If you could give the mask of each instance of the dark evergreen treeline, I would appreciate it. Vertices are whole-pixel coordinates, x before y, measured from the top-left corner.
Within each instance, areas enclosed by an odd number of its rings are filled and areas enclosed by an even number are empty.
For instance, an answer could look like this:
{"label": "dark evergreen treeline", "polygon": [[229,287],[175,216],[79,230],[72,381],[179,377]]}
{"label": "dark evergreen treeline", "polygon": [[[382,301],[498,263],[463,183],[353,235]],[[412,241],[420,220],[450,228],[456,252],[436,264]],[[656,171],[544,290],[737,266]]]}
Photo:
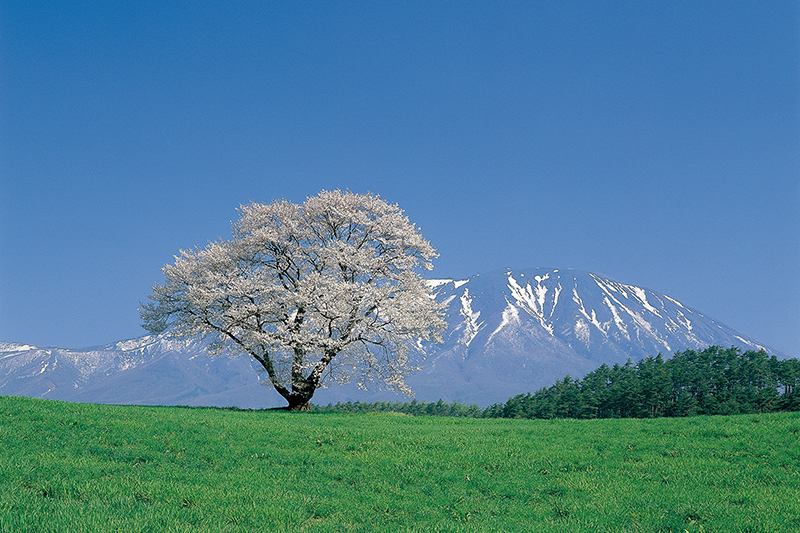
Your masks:
{"label": "dark evergreen treeline", "polygon": [[666,361],[660,355],[611,367],[603,365],[580,380],[573,380],[568,376],[549,387],[511,398],[504,404],[496,404],[486,409],[485,416],[511,418],[587,418],[685,416],[700,414],[733,414],[785,410],[800,410],[800,363],[797,359],[779,360],[763,351],[741,351],[734,347],[727,349],[713,346],[699,352],[689,350],[677,353]]}
{"label": "dark evergreen treeline", "polygon": [[476,404],[467,405],[457,402],[447,403],[440,399],[436,402],[419,402],[415,400],[408,402],[353,402],[349,401],[344,403],[330,404],[326,406],[313,406],[313,411],[320,412],[360,413],[371,412],[394,412],[417,416],[421,415],[480,418],[484,417],[484,410]]}
{"label": "dark evergreen treeline", "polygon": [[314,408],[319,411],[352,412],[398,412],[414,415],[502,418],[639,418],[709,414],[733,414],[800,409],[800,359],[779,360],[763,351],[741,351],[735,347],[727,349],[713,346],[701,351],[687,350],[665,360],[661,355],[610,367],[604,364],[580,380],[567,376],[550,387],[512,397],[505,404],[495,404],[483,410],[477,405],[442,402],[350,402]]}

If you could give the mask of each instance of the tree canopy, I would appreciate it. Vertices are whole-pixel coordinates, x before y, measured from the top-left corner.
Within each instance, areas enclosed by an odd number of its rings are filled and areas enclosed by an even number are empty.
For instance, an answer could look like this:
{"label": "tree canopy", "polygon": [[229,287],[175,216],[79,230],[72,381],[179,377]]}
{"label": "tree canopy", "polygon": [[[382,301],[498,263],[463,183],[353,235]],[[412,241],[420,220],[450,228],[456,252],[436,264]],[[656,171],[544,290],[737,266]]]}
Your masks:
{"label": "tree canopy", "polygon": [[151,301],[140,308],[144,328],[154,333],[166,330],[182,337],[210,336],[215,354],[229,348],[252,357],[263,367],[276,391],[287,400],[291,409],[307,408],[310,399],[326,378],[343,384],[355,377],[363,388],[370,382],[409,394],[405,378],[417,368],[414,355],[420,355],[420,341],[440,341],[445,326],[444,307],[433,299],[418,271],[431,268],[437,252],[399,208],[370,193],[364,195],[335,190],[308,197],[302,206],[283,199],[269,204],[253,203],[239,207],[240,218],[233,226],[231,239],[208,244],[204,249],[182,250],[173,263],[162,268],[166,282],[154,285]]}

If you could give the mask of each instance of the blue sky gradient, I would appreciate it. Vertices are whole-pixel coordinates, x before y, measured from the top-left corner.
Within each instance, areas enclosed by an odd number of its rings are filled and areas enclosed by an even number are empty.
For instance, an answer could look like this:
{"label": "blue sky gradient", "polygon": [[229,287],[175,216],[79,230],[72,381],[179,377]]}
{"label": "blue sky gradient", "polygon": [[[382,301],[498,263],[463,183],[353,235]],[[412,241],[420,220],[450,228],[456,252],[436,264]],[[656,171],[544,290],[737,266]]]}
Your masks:
{"label": "blue sky gradient", "polygon": [[794,1],[754,2],[275,2],[199,3],[11,2],[0,5],[0,341],[79,348],[143,335],[136,309],[177,251],[227,236],[238,204],[284,198],[299,202],[325,188],[370,191],[400,205],[441,253],[432,276],[461,278],[499,268],[555,267],[583,269],[662,292],[792,356],[800,357],[800,4]]}

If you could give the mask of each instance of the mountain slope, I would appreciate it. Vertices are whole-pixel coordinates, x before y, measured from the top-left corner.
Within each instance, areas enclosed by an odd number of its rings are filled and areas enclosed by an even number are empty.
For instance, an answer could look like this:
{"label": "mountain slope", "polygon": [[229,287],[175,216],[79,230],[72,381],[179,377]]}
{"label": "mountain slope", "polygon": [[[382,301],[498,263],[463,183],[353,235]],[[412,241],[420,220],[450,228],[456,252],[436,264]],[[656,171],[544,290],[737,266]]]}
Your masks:
{"label": "mountain slope", "polygon": [[[507,400],[510,396],[547,386],[568,374],[579,378],[603,363],[612,364],[661,353],[667,356],[688,349],[701,349],[710,345],[737,346],[745,350],[764,350],[780,357],[787,357],[663,294],[618,282],[590,272],[559,269],[531,269],[519,271],[495,271],[463,280],[429,280],[432,296],[448,304],[448,327],[443,345],[426,345],[427,357],[423,370],[407,379],[420,400],[433,401],[439,399],[484,405]],[[233,406],[254,408],[284,405],[283,399],[269,387],[262,386],[264,375],[258,372],[259,365],[244,357],[206,357],[204,342],[178,340],[159,334],[90,349],[72,350],[0,343],[0,395],[17,395],[96,403]],[[351,399],[367,401],[407,399],[392,392],[365,392],[352,385],[319,390],[312,401],[321,404]]]}
{"label": "mountain slope", "polygon": [[666,356],[688,349],[701,349],[711,345],[738,346],[745,350],[765,350],[781,357],[785,356],[665,295],[609,279],[590,272],[554,269],[531,269],[516,272],[497,271],[463,280],[431,280],[430,285],[437,299],[448,302],[449,326],[444,345],[431,350],[425,369],[409,381],[418,395],[427,398],[436,396],[435,390],[447,390],[446,399],[483,403],[503,401],[512,395],[549,385],[568,374],[579,378],[603,363],[612,364],[661,353]]}
{"label": "mountain slope", "polygon": [[225,407],[257,408],[280,404],[281,397],[269,388],[262,386],[263,374],[257,371],[258,364],[245,357],[210,357],[206,355],[204,342],[177,340],[164,335],[142,337],[101,347],[82,350],[73,350],[58,348],[39,348],[27,345],[0,343],[0,394],[26,396],[78,402],[153,405],[209,405]]}

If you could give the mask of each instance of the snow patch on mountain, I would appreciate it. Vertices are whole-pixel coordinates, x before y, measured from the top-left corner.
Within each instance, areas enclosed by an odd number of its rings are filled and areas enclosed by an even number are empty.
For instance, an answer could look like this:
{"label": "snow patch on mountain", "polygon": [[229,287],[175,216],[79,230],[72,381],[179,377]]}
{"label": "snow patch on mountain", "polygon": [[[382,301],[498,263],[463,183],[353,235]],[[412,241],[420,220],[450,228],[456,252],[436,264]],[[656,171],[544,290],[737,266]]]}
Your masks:
{"label": "snow patch on mountain", "polygon": [[490,335],[486,343],[487,345],[491,342],[493,337],[501,331],[505,327],[511,325],[516,325],[520,324],[519,309],[506,299],[507,307],[502,311],[500,324],[496,328]]}
{"label": "snow patch on mountain", "polygon": [[[593,325],[605,336],[607,336],[608,323],[602,323],[598,320],[596,311],[591,308],[591,316],[586,309],[577,291],[577,288],[573,288],[573,296],[572,300],[579,306],[578,311],[589,323]],[[576,323],[576,334],[584,344],[589,345],[590,331],[587,323],[580,319]],[[607,298],[603,300],[607,303]]]}
{"label": "snow patch on mountain", "polygon": [[429,279],[424,281],[430,290],[435,290],[442,286],[453,282],[453,279]]}
{"label": "snow patch on mountain", "polygon": [[743,338],[737,335],[735,335],[735,339],[736,338],[743,343],[754,348],[758,350],[763,350],[767,351],[766,348],[756,343]]}
{"label": "snow patch on mountain", "polygon": [[603,303],[608,307],[612,315],[615,324],[617,328],[627,340],[631,340],[630,334],[628,332],[627,326],[625,322],[620,315],[617,309],[608,297],[604,295],[603,299]]}
{"label": "snow patch on mountain", "polygon": [[38,348],[32,345],[24,344],[10,343],[0,342],[0,353],[13,352],[21,352],[25,351],[34,350]]}
{"label": "snow patch on mountain", "polygon": [[[484,326],[484,322],[479,322],[481,311],[473,311],[471,304],[473,299],[469,293],[469,289],[465,288],[464,292],[460,299],[462,305],[459,312],[464,318],[464,334],[460,342],[468,347]],[[459,284],[456,288],[461,287]]]}
{"label": "snow patch on mountain", "polygon": [[679,322],[685,327],[687,331],[691,333],[693,327],[691,321],[684,314],[684,313],[677,309],[676,313],[678,322]]}
{"label": "snow patch on mountain", "polygon": [[589,347],[591,338],[590,326],[584,320],[579,318],[576,322],[574,328],[576,338],[582,342],[585,346]]}
{"label": "snow patch on mountain", "polygon": [[661,318],[662,316],[655,307],[649,304],[647,299],[646,292],[643,288],[629,286],[629,287],[637,298],[647,310]]}
{"label": "snow patch on mountain", "polygon": [[662,296],[674,304],[690,312],[691,313],[692,311],[687,308],[682,304],[678,301],[666,295],[661,294],[663,295]]}
{"label": "snow patch on mountain", "polygon": [[541,283],[549,278],[549,274],[535,277],[536,285],[534,288],[528,281],[524,287],[520,286],[511,273],[508,273],[508,287],[511,291],[511,295],[516,301],[518,305],[532,316],[538,320],[542,327],[552,335],[554,327],[552,323],[548,320],[552,315],[555,309],[555,303],[553,306],[549,315],[545,317],[546,313],[544,309],[548,288]]}

